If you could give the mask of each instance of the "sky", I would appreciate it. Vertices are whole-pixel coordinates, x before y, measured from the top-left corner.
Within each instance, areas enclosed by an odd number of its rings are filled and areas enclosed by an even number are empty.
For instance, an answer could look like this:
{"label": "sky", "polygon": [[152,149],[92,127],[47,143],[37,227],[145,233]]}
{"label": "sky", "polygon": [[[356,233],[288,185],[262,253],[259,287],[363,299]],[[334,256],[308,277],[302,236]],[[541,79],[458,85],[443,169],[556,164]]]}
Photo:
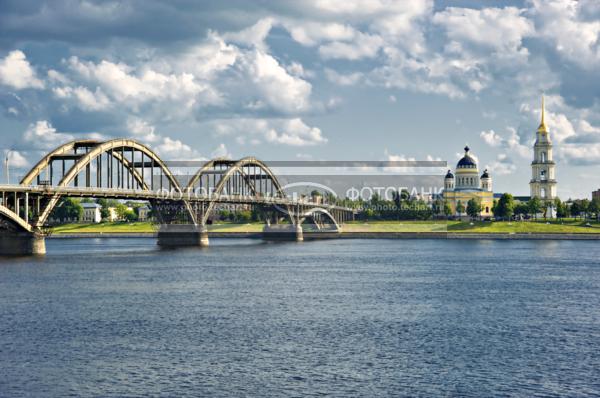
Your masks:
{"label": "sky", "polygon": [[447,160],[453,169],[466,143],[478,158],[480,169],[488,168],[494,180],[494,191],[528,195],[534,133],[540,121],[541,94],[546,93],[546,121],[554,144],[558,194],[562,199],[590,197],[591,191],[600,188],[600,2],[596,0],[496,1],[313,0],[231,1],[152,0],[108,1],[55,0],[51,1],[3,0],[0,4],[0,149],[8,158],[13,175],[22,175],[46,152],[71,139],[131,137],[145,143],[167,160],[254,156],[266,160]]}

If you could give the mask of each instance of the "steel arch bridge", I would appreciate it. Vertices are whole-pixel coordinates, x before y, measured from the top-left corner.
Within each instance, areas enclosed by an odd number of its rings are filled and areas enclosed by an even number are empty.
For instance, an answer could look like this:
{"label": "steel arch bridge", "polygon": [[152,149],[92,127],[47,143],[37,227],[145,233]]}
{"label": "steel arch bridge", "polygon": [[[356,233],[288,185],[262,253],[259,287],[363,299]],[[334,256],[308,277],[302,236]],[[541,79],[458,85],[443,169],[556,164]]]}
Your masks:
{"label": "steel arch bridge", "polygon": [[263,162],[253,157],[248,157],[235,161],[222,158],[209,160],[193,174],[189,181],[179,181],[163,160],[146,145],[131,139],[114,139],[109,141],[77,140],[61,145],[43,157],[22,179],[18,185],[0,185],[0,239],[3,231],[33,234],[43,236],[51,214],[63,197],[131,199],[149,201],[161,225],[189,225],[203,231],[212,213],[222,204],[257,206],[277,214],[275,221],[285,217],[291,226],[301,226],[307,219],[320,230],[339,231],[342,223],[353,216],[352,209],[333,205],[293,199],[287,196],[282,186],[270,168]]}

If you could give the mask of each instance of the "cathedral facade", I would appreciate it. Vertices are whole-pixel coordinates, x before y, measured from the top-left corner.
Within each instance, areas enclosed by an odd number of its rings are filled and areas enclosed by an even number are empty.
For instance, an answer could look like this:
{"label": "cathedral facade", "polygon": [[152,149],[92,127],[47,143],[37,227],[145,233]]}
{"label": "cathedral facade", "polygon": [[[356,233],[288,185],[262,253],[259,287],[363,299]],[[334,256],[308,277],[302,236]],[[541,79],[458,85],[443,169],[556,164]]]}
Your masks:
{"label": "cathedral facade", "polygon": [[[453,215],[458,216],[465,216],[468,201],[474,198],[479,200],[481,204],[481,209],[480,216],[485,218],[493,215],[492,211],[493,201],[492,179],[486,168],[480,177],[477,162],[474,157],[470,155],[470,148],[466,145],[464,156],[458,161],[454,175],[449,169],[445,177],[443,196],[445,202],[450,206]],[[457,211],[462,206],[462,212]]]}

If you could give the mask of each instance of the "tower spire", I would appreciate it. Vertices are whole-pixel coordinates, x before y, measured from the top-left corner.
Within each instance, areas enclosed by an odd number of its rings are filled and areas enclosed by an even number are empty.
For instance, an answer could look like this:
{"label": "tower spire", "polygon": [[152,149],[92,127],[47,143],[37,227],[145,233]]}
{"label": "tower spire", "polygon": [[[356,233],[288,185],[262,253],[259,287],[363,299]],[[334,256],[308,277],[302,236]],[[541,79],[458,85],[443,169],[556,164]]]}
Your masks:
{"label": "tower spire", "polygon": [[541,107],[541,120],[540,124],[538,128],[538,131],[543,132],[548,132],[547,125],[546,127],[545,120],[545,101],[544,94],[542,94]]}

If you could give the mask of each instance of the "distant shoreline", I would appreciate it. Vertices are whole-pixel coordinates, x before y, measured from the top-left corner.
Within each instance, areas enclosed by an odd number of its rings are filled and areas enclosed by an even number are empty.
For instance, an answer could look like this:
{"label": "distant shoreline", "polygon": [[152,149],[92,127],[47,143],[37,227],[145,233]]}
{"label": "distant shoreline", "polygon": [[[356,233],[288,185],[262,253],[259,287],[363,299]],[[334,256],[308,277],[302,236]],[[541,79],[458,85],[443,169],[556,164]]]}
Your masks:
{"label": "distant shoreline", "polygon": [[[505,233],[457,232],[353,232],[331,233],[313,233],[305,232],[304,236],[304,240],[330,239],[460,239],[470,239],[517,240],[600,240],[600,233]],[[125,232],[119,233],[112,232],[104,233],[68,233],[52,234],[47,237],[51,239],[103,238],[157,238],[157,232],[149,232],[129,233]],[[209,238],[241,238],[262,239],[262,233],[258,232],[209,232]]]}

